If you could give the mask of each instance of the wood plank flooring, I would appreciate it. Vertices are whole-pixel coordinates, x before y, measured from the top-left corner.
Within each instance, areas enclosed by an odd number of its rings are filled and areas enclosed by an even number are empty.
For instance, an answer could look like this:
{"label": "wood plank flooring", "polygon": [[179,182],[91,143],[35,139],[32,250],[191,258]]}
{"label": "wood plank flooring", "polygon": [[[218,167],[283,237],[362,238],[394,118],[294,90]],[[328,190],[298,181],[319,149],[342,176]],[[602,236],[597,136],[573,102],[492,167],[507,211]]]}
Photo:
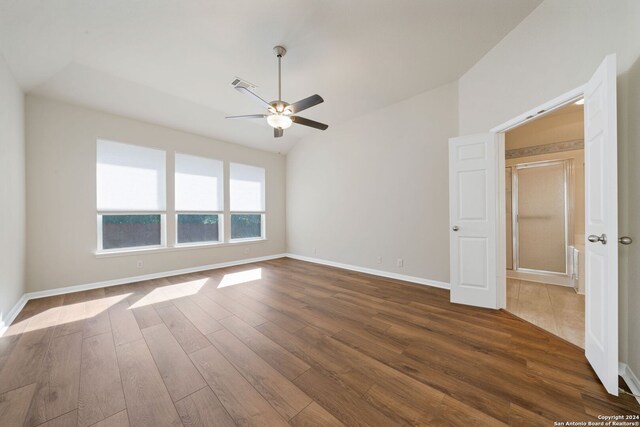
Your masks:
{"label": "wood plank flooring", "polygon": [[612,397],[604,391],[579,348],[507,313],[450,304],[448,291],[283,258],[276,260],[29,301],[0,342],[0,426],[285,426],[502,425],[525,426],[553,425],[554,421],[597,421],[597,415],[640,414],[640,406],[631,396]]}

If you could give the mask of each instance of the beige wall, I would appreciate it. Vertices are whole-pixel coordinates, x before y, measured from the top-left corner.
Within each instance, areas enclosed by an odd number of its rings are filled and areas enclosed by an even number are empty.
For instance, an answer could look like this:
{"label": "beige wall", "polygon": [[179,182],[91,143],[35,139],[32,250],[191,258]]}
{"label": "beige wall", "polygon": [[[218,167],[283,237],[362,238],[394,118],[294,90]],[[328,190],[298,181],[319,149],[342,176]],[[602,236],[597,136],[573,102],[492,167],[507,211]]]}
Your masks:
{"label": "beige wall", "polygon": [[0,54],[0,330],[2,329],[10,311],[24,292],[25,286],[25,151],[24,128],[24,96]]}
{"label": "beige wall", "polygon": [[484,132],[587,82],[606,54],[617,53],[619,72],[626,71],[634,61],[640,49],[640,37],[637,37],[639,23],[637,0],[546,0],[468,71],[459,79],[459,129],[461,135]]}
{"label": "beige wall", "polygon": [[[215,140],[52,100],[29,95],[26,102],[28,238],[27,243],[27,291],[38,291],[160,272],[283,253],[285,249],[285,159],[280,155]],[[183,248],[174,250],[104,257],[96,256],[96,138],[102,138],[167,150],[168,208],[172,206],[173,151],[265,167],[267,187],[267,241],[205,248]],[[135,267],[138,260],[144,261],[144,268]]]}
{"label": "beige wall", "polygon": [[[287,230],[288,250],[295,254],[444,282],[449,282],[448,182],[448,138],[456,133],[456,84],[450,84],[347,122],[299,142],[287,156]],[[404,258],[404,268],[396,267],[397,258]]]}
{"label": "beige wall", "polygon": [[[627,72],[640,55],[640,3],[636,0],[546,0],[463,76],[459,81],[459,133],[462,135],[486,131],[587,82],[590,77],[606,55],[616,52],[618,63],[618,143],[620,235],[624,235],[640,229],[634,223],[640,215],[637,209],[637,187],[633,180],[637,163],[632,163],[630,154],[638,143],[637,137],[633,140],[638,114],[630,91],[638,78]],[[628,362],[636,373],[640,372],[640,362],[637,350],[640,346],[640,333],[631,327],[639,322],[637,313],[640,273],[636,266],[639,258],[629,258],[630,248],[620,248],[620,359]]]}

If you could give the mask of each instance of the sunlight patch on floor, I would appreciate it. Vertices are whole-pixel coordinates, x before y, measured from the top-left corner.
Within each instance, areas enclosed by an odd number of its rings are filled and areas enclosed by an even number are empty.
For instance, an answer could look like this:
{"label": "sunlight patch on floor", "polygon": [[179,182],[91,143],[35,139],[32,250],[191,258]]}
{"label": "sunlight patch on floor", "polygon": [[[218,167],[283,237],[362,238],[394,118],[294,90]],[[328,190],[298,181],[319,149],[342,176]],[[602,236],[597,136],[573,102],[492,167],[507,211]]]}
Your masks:
{"label": "sunlight patch on floor", "polygon": [[204,286],[208,279],[197,279],[176,284],[159,287],[154,289],[139,300],[130,306],[131,309],[181,298],[197,294],[202,288]]}
{"label": "sunlight patch on floor", "polygon": [[225,275],[217,287],[222,288],[239,284],[245,283],[262,279],[262,268],[258,268],[256,269],[248,270],[240,272],[227,274]]}
{"label": "sunlight patch on floor", "polygon": [[93,317],[108,309],[126,298],[132,294],[125,294],[115,296],[97,299],[85,302],[59,306],[50,308],[11,325],[3,336],[6,337],[19,334],[62,325],[68,323],[85,320]]}

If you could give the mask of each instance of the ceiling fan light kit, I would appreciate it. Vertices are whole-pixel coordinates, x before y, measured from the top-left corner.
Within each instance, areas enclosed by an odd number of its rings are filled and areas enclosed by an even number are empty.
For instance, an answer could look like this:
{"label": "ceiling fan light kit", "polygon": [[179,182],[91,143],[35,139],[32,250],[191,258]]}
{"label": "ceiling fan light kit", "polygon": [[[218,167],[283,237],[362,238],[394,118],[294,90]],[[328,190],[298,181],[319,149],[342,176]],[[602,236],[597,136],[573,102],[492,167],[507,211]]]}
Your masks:
{"label": "ceiling fan light kit", "polygon": [[249,96],[257,102],[263,107],[267,108],[268,114],[258,114],[235,116],[228,116],[227,119],[237,119],[266,118],[268,124],[274,128],[274,138],[282,137],[285,129],[289,128],[294,123],[322,130],[326,130],[328,125],[298,116],[293,115],[299,112],[307,109],[324,102],[323,98],[316,94],[294,103],[290,104],[282,100],[281,91],[281,61],[287,52],[285,48],[281,46],[275,46],[273,49],[278,61],[278,99],[271,102],[266,101],[252,91],[256,86],[236,77],[231,84],[235,89]]}
{"label": "ceiling fan light kit", "polygon": [[282,114],[273,114],[268,116],[267,115],[267,120],[268,124],[274,128],[286,129],[290,127],[293,122],[291,118],[286,115]]}

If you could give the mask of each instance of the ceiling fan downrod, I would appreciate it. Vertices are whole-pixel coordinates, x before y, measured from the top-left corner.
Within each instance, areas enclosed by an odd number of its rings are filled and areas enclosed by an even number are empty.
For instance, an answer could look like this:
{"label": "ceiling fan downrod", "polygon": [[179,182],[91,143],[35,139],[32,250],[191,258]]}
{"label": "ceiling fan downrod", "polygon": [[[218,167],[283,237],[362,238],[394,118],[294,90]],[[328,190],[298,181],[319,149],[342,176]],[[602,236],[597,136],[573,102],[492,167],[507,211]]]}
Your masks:
{"label": "ceiling fan downrod", "polygon": [[286,49],[282,46],[275,46],[274,49],[273,49],[278,59],[278,101],[282,103],[281,86],[281,61],[282,57],[286,54]]}

